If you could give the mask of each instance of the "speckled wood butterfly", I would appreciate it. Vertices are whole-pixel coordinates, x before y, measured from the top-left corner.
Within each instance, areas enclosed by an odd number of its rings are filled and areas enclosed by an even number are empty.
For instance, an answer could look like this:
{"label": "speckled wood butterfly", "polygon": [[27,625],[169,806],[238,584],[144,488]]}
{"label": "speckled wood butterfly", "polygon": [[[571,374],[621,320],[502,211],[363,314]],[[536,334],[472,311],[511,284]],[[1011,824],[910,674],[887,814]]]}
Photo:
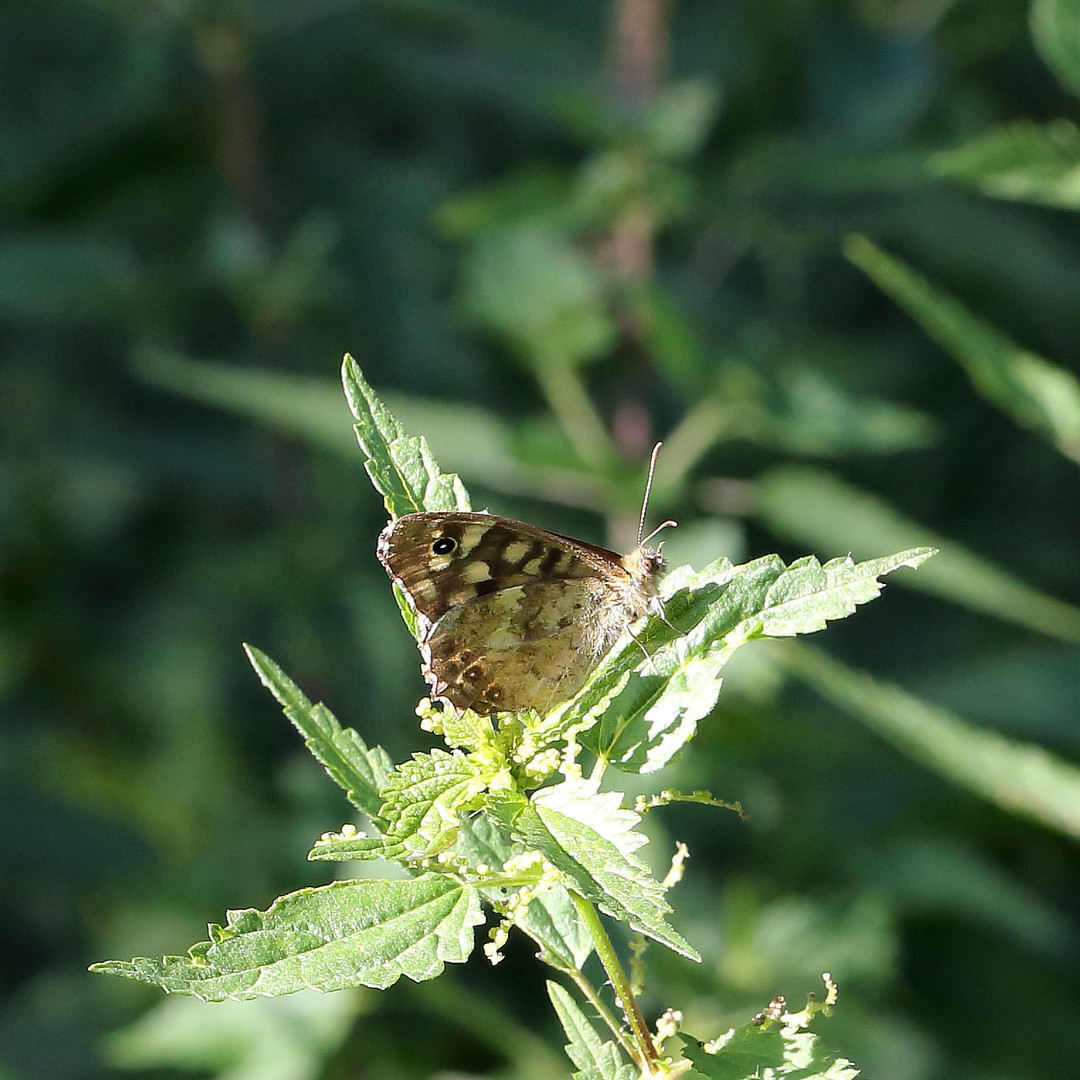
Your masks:
{"label": "speckled wood butterfly", "polygon": [[[626,556],[522,522],[484,513],[426,512],[405,515],[390,523],[380,535],[376,554],[393,581],[399,585],[417,616],[423,673],[433,698],[444,700],[459,714],[467,707],[482,715],[533,708],[543,712],[573,696],[624,630],[649,609],[665,566],[659,550],[640,544]],[[646,505],[659,443],[653,452],[645,498]]]}

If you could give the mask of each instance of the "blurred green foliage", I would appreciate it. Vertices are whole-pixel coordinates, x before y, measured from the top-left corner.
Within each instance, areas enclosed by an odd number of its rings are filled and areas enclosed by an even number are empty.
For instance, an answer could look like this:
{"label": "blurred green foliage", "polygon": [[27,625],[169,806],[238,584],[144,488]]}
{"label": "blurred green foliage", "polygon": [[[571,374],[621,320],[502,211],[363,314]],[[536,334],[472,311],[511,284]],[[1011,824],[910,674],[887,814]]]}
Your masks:
{"label": "blurred green foliage", "polygon": [[[5,722],[0,730],[0,1075],[18,1080],[208,1075],[267,1080],[305,1077],[564,1076],[568,1070],[527,948],[421,988],[237,1006],[237,1017],[85,974],[93,959],[176,951],[224,913],[327,878],[303,853],[348,810],[251,676],[239,642],[257,642],[366,739],[401,759],[416,743],[417,660],[373,551],[383,514],[361,471],[336,373],[347,348],[408,427],[426,433],[442,464],[463,473],[478,505],[601,542],[628,543],[650,440],[666,436],[651,515],[681,520],[667,547],[675,563],[768,553],[873,556],[936,538],[943,555],[820,640],[819,697],[795,677],[806,656],[739,655],[715,713],[669,780],[741,800],[752,820],[684,804],[650,814],[657,867],[680,838],[693,856],[674,901],[678,928],[707,958],[700,967],[652,953],[648,1007],[679,1006],[695,1034],[742,1023],[778,992],[797,1002],[831,970],[841,1003],[821,1035],[877,1078],[1073,1078],[1080,1060],[1080,859],[1067,825],[1011,802],[1006,785],[963,777],[965,746],[903,743],[896,718],[944,719],[1043,760],[1075,797],[1080,539],[1074,433],[1080,251],[1075,174],[1080,5],[1073,0],[679,0],[652,43],[662,62],[654,82],[611,44],[616,4],[514,0],[223,0],[10,0],[0,11],[0,686]],[[845,700],[867,675],[883,682],[879,723]],[[938,559],[957,574],[919,586]]]}

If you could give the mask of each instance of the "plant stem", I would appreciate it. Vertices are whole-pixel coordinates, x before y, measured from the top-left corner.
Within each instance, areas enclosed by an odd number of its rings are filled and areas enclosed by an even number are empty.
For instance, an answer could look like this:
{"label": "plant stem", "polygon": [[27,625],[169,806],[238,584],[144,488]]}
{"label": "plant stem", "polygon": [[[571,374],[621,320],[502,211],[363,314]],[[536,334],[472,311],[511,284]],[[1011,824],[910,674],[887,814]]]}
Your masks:
{"label": "plant stem", "polygon": [[619,1044],[630,1059],[634,1060],[636,1056],[634,1045],[605,1004],[596,990],[580,970],[567,968],[567,972],[583,995],[593,1007],[600,1018],[611,1031]]}
{"label": "plant stem", "polygon": [[631,1055],[644,1076],[654,1076],[658,1059],[655,1046],[612,943],[594,906],[571,889],[570,896],[591,937],[598,956],[616,995],[630,1029],[631,1039],[635,1052]]}
{"label": "plant stem", "polygon": [[678,489],[683,484],[698,461],[718,442],[726,436],[731,419],[731,408],[712,395],[698,402],[686,413],[682,420],[664,440],[665,475],[667,479],[665,487]]}
{"label": "plant stem", "polygon": [[602,778],[608,765],[607,757],[598,755],[596,760],[590,773],[590,780],[598,783]]}
{"label": "plant stem", "polygon": [[564,433],[583,462],[595,468],[605,468],[614,455],[611,439],[588,397],[578,371],[572,364],[552,357],[538,358],[535,369],[542,390]]}

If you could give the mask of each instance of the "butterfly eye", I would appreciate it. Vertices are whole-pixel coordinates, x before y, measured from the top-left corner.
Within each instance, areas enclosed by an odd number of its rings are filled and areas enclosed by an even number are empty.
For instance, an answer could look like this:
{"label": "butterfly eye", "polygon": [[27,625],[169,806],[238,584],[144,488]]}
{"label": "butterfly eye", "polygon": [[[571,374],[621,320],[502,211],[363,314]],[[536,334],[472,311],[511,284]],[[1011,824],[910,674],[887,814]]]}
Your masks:
{"label": "butterfly eye", "polygon": [[435,540],[432,544],[431,551],[436,555],[447,555],[454,551],[457,546],[457,542],[451,537],[444,536]]}

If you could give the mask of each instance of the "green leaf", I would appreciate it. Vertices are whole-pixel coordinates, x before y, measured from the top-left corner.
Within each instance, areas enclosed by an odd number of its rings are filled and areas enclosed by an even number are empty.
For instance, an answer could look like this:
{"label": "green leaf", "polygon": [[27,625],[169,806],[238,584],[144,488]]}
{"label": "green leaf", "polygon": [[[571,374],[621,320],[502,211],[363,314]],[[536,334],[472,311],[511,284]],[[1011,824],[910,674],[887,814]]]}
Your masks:
{"label": "green leaf", "polygon": [[313,705],[291,679],[265,654],[253,646],[245,645],[245,650],[260,679],[281,705],[286,716],[303,736],[307,747],[356,807],[378,823],[383,799],[382,790],[393,766],[382,747],[369,748],[354,729],[342,727],[330,711],[321,703]]}
{"label": "green leaf", "polygon": [[380,836],[368,836],[346,827],[341,833],[325,833],[308,853],[309,861],[371,861],[375,860],[400,861],[405,849],[403,844]]}
{"label": "green leaf", "polygon": [[788,1027],[763,1028],[750,1024],[738,1029],[733,1029],[708,1052],[703,1044],[686,1035],[682,1036],[684,1054],[693,1064],[698,1073],[709,1080],[748,1080],[752,1078],[781,1077],[791,1080],[854,1080],[859,1074],[854,1065],[823,1046],[815,1033]]}
{"label": "green leaf", "polygon": [[391,517],[424,510],[469,510],[470,506],[467,493],[459,478],[453,474],[442,474],[423,437],[409,437],[402,426],[377,397],[351,356],[346,355],[342,370],[342,377],[347,399],[356,421],[355,429],[359,443],[366,456],[365,467],[374,486],[383,496],[386,507]]}
{"label": "green leaf", "polygon": [[653,615],[622,648],[609,655],[583,690],[550,721],[578,730],[600,721],[582,734],[582,742],[612,764],[627,771],[650,772],[662,767],[694,734],[698,722],[712,710],[721,689],[720,672],[735,651],[752,638],[788,636],[821,630],[828,620],[843,618],[881,592],[879,577],[903,566],[916,567],[933,553],[923,547],[857,565],[847,557],[822,565],[809,556],[786,567],[778,556],[768,556],[736,568],[724,559],[699,573],[684,567],[672,572],[669,582],[686,584],[663,602],[663,616]]}
{"label": "green leaf", "polygon": [[[716,580],[708,581],[708,570],[701,575],[702,587],[681,589],[663,601],[663,616],[653,614],[621,647],[615,646],[576,697],[557,710],[548,721],[553,728],[582,732],[581,741],[612,764],[628,771],[652,772],[666,764],[694,734],[698,721],[710,712],[722,687],[719,672],[729,655],[711,647],[715,642],[696,635],[693,641],[681,635],[693,633],[724,593],[723,587],[738,571],[724,559],[713,566]],[[669,580],[685,576],[688,568],[679,568]]]}
{"label": "green leaf", "polygon": [[761,615],[760,634],[769,637],[789,637],[825,629],[827,621],[841,619],[855,612],[856,607],[879,596],[883,586],[879,578],[901,567],[915,568],[936,552],[929,548],[914,548],[894,555],[857,564],[849,556],[833,559],[822,566],[814,556],[806,556],[791,564],[768,589]]}
{"label": "green leaf", "polygon": [[387,781],[382,817],[390,824],[386,830],[387,839],[404,844],[415,859],[449,848],[457,838],[460,813],[485,789],[488,778],[473,759],[458,752],[450,753],[434,749],[430,754],[414,754],[411,760],[400,764]]}
{"label": "green leaf", "polygon": [[573,778],[542,789],[533,796],[533,804],[541,809],[541,817],[551,811],[586,824],[610,842],[625,856],[629,856],[648,842],[648,837],[634,830],[641,820],[641,814],[623,805],[623,794],[618,791],[600,792],[598,779]]}
{"label": "green leaf", "polygon": [[347,1040],[354,1020],[365,1005],[363,991],[345,991],[329,996],[310,991],[285,997],[219,1003],[212,1010],[193,997],[170,996],[162,999],[131,1023],[107,1037],[106,1059],[118,1072],[140,1070],[143,1075],[202,1075],[222,1080],[316,1080],[325,1075],[326,1064]]}
{"label": "green leaf", "polygon": [[1046,125],[1025,121],[1017,121],[980,136],[960,147],[932,155],[928,167],[938,176],[971,184],[989,196],[1080,211],[1080,130],[1068,120],[1058,120]]}
{"label": "green leaf", "polygon": [[310,444],[355,459],[355,443],[337,385],[330,379],[290,375],[255,367],[243,367],[233,363],[196,360],[158,348],[145,348],[136,353],[132,364],[135,375],[149,384],[234,413],[303,439]]}
{"label": "green leaf", "polygon": [[1080,840],[1080,770],[1040,747],[1011,740],[995,732],[974,728],[944,709],[930,705],[898,687],[872,679],[809,647],[789,645],[774,654],[783,669],[810,685],[831,702],[865,722],[903,752],[1006,810]]}
{"label": "green leaf", "polygon": [[571,995],[559,984],[549,981],[546,985],[551,1002],[569,1041],[564,1049],[577,1070],[573,1075],[576,1080],[635,1080],[640,1075],[638,1070],[625,1060],[618,1047],[612,1041],[602,1041]]}
{"label": "green leaf", "polygon": [[518,795],[492,795],[492,808],[496,818],[526,849],[537,851],[565,875],[576,891],[599,907],[601,911],[691,959],[700,959],[695,950],[663,918],[671,909],[664,898],[664,890],[641,861],[626,851],[626,842],[617,843],[585,821],[578,820],[544,801],[558,798],[546,794],[557,789],[543,789],[531,802]]}
{"label": "green leaf", "polygon": [[473,246],[466,265],[463,304],[473,320],[504,341],[531,365],[580,364],[604,354],[616,339],[616,329],[607,308],[599,277],[587,258],[557,232],[529,224],[481,236]]}
{"label": "green leaf", "polygon": [[459,753],[436,750],[429,754],[414,754],[412,759],[396,767],[387,777],[382,789],[384,799],[378,817],[382,838],[343,834],[323,837],[308,855],[312,860],[336,860],[385,858],[412,864],[446,850],[456,842],[464,809],[473,809],[477,795],[485,789],[488,779],[475,760]]}
{"label": "green leaf", "polygon": [[1080,96],[1080,4],[1075,0],[1034,0],[1031,10],[1031,25],[1035,44],[1043,59],[1067,88]]}
{"label": "green leaf", "polygon": [[[539,958],[563,971],[580,971],[592,951],[592,940],[565,888],[557,887],[540,892],[533,897],[522,914],[520,909],[514,913],[514,923],[540,946]],[[497,824],[489,813],[464,818],[456,851],[472,868],[483,864],[497,871],[510,859],[524,851],[523,845],[512,840],[508,831]],[[501,889],[491,899],[506,899]]]}
{"label": "green leaf", "polygon": [[309,987],[325,992],[360,985],[384,990],[403,975],[420,982],[440,975],[445,963],[464,963],[473,949],[473,928],[484,920],[476,891],[443,875],[424,875],[411,879],[346,881],[299,891],[279,898],[265,913],[252,909],[229,912],[226,927],[210,926],[211,940],[192,946],[187,956],[111,961],[94,965],[90,970],[154,984],[171,993],[190,994],[209,1001],[283,995]]}
{"label": "green leaf", "polygon": [[849,394],[841,383],[830,378],[820,369],[809,365],[813,357],[787,367],[780,372],[778,389],[781,395],[775,412],[745,432],[745,436],[762,445],[776,447],[788,454],[800,457],[847,456],[852,452],[885,454],[929,445],[937,434],[940,425],[925,413],[897,403],[864,395]]}
{"label": "green leaf", "polygon": [[445,239],[465,239],[517,225],[524,221],[549,222],[553,225],[566,221],[565,207],[572,191],[572,172],[550,165],[527,162],[513,171],[445,199],[437,211],[434,219],[439,232]]}
{"label": "green leaf", "polygon": [[417,707],[417,712],[423,728],[439,735],[450,748],[469,751],[490,750],[496,741],[495,729],[490,716],[483,716],[467,709],[458,717],[453,710],[441,708],[433,702],[426,702]]}
{"label": "green leaf", "polygon": [[1042,436],[1066,456],[1080,463],[1080,384],[1071,373],[1022,348],[969,311],[955,299],[862,237],[853,237],[846,243],[845,253],[935,339],[961,363],[978,392],[1016,422]]}
{"label": "green leaf", "polygon": [[[323,377],[301,377],[255,367],[240,367],[233,363],[198,361],[156,348],[140,350],[132,364],[135,375],[152,385],[231,412],[302,439],[356,463],[357,436],[342,404],[341,385]],[[406,430],[421,431],[443,459],[498,488],[547,490],[554,481],[545,479],[542,470],[512,460],[513,427],[508,421],[481,407],[458,402],[420,398],[398,392],[379,396]]]}
{"label": "green leaf", "polygon": [[662,158],[681,159],[696,153],[706,138],[716,118],[721,94],[715,84],[703,78],[693,78],[665,85],[659,89],[642,119],[642,134],[647,150],[652,154]]}
{"label": "green leaf", "polygon": [[[452,464],[455,472],[460,471],[498,490],[507,490],[516,494],[533,489],[544,491],[543,466],[517,461],[515,453],[516,428],[511,419],[478,405],[455,401],[388,392],[380,398],[409,431],[422,431],[440,464]],[[351,449],[355,456],[355,443]]]}
{"label": "green leaf", "polygon": [[917,544],[940,549],[939,554],[916,575],[903,577],[905,585],[1073,644],[1080,641],[1080,609],[1036,590],[1003,569],[937,533],[903,517],[883,501],[822,470],[807,467],[787,466],[773,469],[759,478],[754,512],[774,532],[817,547],[845,546],[857,553]]}

